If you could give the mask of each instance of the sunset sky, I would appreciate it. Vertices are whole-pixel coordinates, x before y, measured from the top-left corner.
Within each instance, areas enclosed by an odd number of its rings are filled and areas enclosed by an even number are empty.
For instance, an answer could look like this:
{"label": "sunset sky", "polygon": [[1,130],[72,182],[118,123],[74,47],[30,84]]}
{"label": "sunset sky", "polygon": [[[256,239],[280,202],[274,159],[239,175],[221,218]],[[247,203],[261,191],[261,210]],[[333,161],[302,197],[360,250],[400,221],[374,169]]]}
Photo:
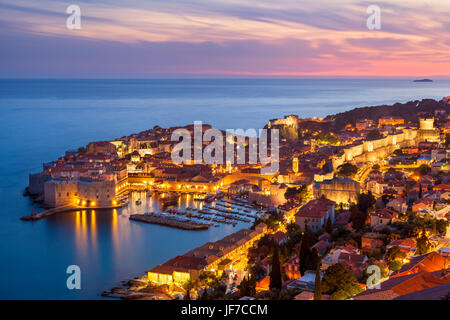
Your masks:
{"label": "sunset sky", "polygon": [[[58,77],[95,78],[179,76],[281,76],[425,77],[450,76],[450,0],[377,0],[371,1],[349,0],[131,0],[124,1],[112,0],[61,1],[53,0],[0,0],[0,77]],[[67,7],[76,3],[81,9],[81,30],[66,29]],[[374,3],[381,8],[381,30],[369,30],[365,25],[369,15],[365,10]]]}

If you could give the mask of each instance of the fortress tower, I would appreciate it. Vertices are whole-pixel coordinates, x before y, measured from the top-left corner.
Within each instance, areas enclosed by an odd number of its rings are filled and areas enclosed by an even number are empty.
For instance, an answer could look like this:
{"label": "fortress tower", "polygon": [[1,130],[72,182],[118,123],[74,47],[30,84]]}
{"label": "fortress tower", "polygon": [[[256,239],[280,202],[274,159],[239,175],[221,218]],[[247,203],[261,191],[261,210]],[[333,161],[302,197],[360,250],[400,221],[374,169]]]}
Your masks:
{"label": "fortress tower", "polygon": [[421,117],[423,118],[419,118],[420,128],[418,132],[419,141],[438,142],[440,141],[440,130],[434,127],[434,117]]}
{"label": "fortress tower", "polygon": [[428,118],[421,118],[419,119],[420,125],[420,129],[423,130],[433,130],[434,128],[434,118],[432,117]]}

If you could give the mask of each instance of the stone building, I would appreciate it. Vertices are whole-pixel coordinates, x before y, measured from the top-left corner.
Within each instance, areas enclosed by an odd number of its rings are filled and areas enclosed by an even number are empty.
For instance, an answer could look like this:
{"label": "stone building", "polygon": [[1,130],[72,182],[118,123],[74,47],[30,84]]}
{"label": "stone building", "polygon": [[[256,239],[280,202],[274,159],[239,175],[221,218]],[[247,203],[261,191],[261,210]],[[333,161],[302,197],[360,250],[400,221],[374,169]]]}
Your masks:
{"label": "stone building", "polygon": [[115,199],[115,181],[98,181],[85,179],[59,180],[54,179],[44,183],[44,202],[47,206],[54,207],[71,204],[74,205],[98,207],[106,207],[114,205]]}
{"label": "stone building", "polygon": [[335,177],[328,180],[324,180],[320,182],[315,182],[313,186],[313,192],[315,199],[320,198],[323,196],[337,203],[356,203],[360,192],[360,184],[356,181],[346,177],[344,178]]}
{"label": "stone building", "polygon": [[299,209],[295,215],[295,223],[300,226],[301,229],[304,230],[306,225],[311,230],[315,232],[324,226],[330,216],[332,224],[335,220],[335,202],[328,199],[315,199],[317,200],[312,200]]}

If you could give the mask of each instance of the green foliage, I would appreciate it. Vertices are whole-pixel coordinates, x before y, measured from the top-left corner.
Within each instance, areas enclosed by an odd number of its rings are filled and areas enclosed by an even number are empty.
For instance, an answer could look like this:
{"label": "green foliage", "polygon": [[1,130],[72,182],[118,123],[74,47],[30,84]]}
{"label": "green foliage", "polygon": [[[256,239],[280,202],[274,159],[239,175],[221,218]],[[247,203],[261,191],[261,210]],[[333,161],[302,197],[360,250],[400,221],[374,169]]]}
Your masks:
{"label": "green foliage", "polygon": [[275,211],[272,211],[268,217],[268,218],[261,221],[268,225],[269,228],[273,228],[283,223],[285,218],[283,213]]}
{"label": "green foliage", "polygon": [[315,300],[321,300],[322,298],[322,294],[321,279],[320,275],[321,277],[320,263],[319,263],[316,270],[315,282],[314,299]]}
{"label": "green foliage", "polygon": [[358,198],[358,204],[351,206],[351,219],[353,227],[357,230],[360,230],[364,228],[366,220],[367,220],[368,216],[369,209],[372,208],[376,201],[371,192],[369,191],[367,194],[361,193]]}
{"label": "green foliage", "polygon": [[392,262],[406,258],[406,253],[402,251],[401,250],[399,246],[394,246],[387,251],[385,258],[385,262],[388,264],[390,264]]}
{"label": "green foliage", "polygon": [[355,176],[358,171],[358,168],[354,165],[349,163],[345,163],[337,167],[337,174],[341,176],[349,177],[351,178]]}
{"label": "green foliage", "polygon": [[322,283],[322,292],[327,293],[333,295],[330,297],[334,300],[342,300],[347,299],[361,291],[361,289],[356,280],[352,271],[347,270],[343,264],[338,263],[329,267],[326,271],[323,278]]}
{"label": "green foliage", "polygon": [[332,223],[331,218],[332,217],[328,216],[325,228],[325,231],[330,234],[333,230],[333,226]]}
{"label": "green foliage", "polygon": [[278,248],[274,241],[273,243],[273,247],[272,266],[272,270],[270,274],[270,289],[281,289],[282,287],[281,268],[280,264]]}
{"label": "green foliage", "polygon": [[315,235],[306,226],[301,242],[299,256],[299,270],[302,275],[304,274],[306,270],[315,270],[318,262],[318,255],[316,251],[310,248],[315,244],[316,240]]}
{"label": "green foliage", "polygon": [[318,144],[327,144],[336,145],[340,144],[340,141],[338,137],[328,132],[323,132],[318,135],[316,140]]}
{"label": "green foliage", "polygon": [[260,280],[266,276],[266,269],[258,262],[257,261],[250,269],[250,273],[255,279]]}
{"label": "green foliage", "polygon": [[289,201],[294,201],[300,203],[304,202],[306,199],[310,197],[310,193],[305,185],[302,186],[297,188],[297,187],[288,187],[284,195],[285,199]]}
{"label": "green foliage", "polygon": [[417,245],[416,254],[418,255],[422,255],[428,253],[431,245],[430,244],[428,238],[424,232],[423,232],[421,236],[418,238],[417,239]]}
{"label": "green foliage", "polygon": [[396,260],[389,263],[389,269],[393,271],[395,271],[400,270],[400,269],[402,265],[402,263],[400,261]]}
{"label": "green foliage", "polygon": [[438,220],[436,220],[435,224],[437,233],[438,233],[442,234],[446,232],[448,227],[450,223],[448,220],[440,219]]}
{"label": "green foliage", "polygon": [[240,297],[247,296],[254,296],[256,293],[256,281],[254,277],[252,276],[246,276],[248,277],[244,277],[238,287],[239,291]]}
{"label": "green foliage", "polygon": [[[373,259],[369,259],[369,265],[377,265],[380,269],[380,276],[382,279],[388,276],[388,270],[383,264],[379,263],[376,263]],[[373,274],[373,270],[371,273],[368,273],[367,268],[363,271],[363,274],[361,278],[359,280],[360,283],[367,283],[368,278]]]}

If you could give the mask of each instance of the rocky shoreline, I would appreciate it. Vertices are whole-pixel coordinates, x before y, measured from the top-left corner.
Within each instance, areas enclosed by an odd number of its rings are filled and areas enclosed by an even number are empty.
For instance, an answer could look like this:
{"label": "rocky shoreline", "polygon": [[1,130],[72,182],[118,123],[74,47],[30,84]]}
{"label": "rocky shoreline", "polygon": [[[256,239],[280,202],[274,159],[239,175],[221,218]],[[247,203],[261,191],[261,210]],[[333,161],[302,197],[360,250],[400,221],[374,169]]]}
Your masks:
{"label": "rocky shoreline", "polygon": [[184,289],[173,286],[165,285],[161,285],[157,286],[149,284],[147,276],[140,276],[125,282],[121,287],[116,287],[112,288],[110,292],[105,290],[100,296],[106,297],[127,300],[173,300],[174,298],[167,292],[179,292],[180,294],[184,294]]}
{"label": "rocky shoreline", "polygon": [[133,214],[135,215],[130,215],[129,219],[131,220],[148,223],[155,224],[163,225],[171,227],[178,228],[186,230],[207,230],[210,226],[206,224],[200,224],[192,222],[184,222],[173,220],[173,219],[157,217],[148,215],[138,214]]}

